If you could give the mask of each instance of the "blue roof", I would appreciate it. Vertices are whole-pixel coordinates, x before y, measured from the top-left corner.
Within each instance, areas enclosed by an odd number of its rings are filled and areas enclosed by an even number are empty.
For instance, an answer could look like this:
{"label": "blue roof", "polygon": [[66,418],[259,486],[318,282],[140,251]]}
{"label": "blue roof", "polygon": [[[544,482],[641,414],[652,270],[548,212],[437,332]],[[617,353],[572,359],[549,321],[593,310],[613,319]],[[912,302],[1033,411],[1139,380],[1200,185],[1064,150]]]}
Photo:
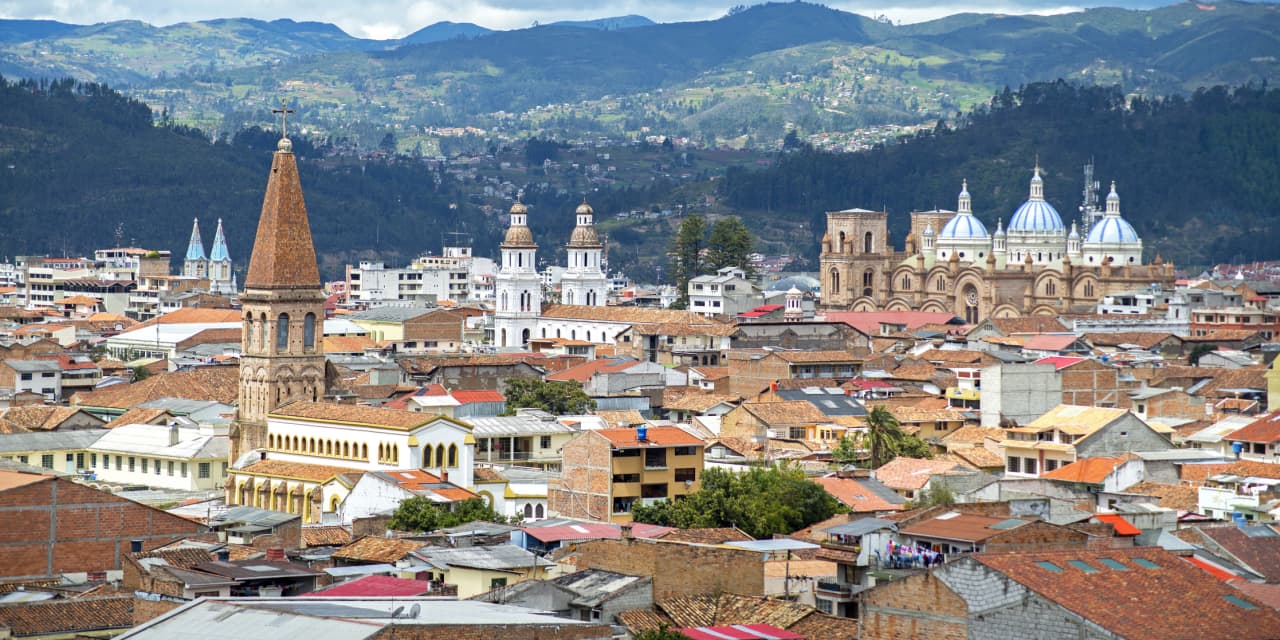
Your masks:
{"label": "blue roof", "polygon": [[226,261],[230,261],[229,252],[226,243],[225,237],[222,226],[221,220],[219,220],[215,237],[211,251],[210,260],[214,262]]}
{"label": "blue roof", "polygon": [[188,261],[205,259],[205,255],[201,237],[197,221],[193,226],[193,228],[185,258]]}
{"label": "blue roof", "polygon": [[1117,215],[1107,215],[1090,229],[1086,243],[1136,243],[1140,241],[1132,225],[1123,218]]}
{"label": "blue roof", "polygon": [[955,239],[988,238],[989,236],[986,228],[980,220],[971,214],[962,213],[949,220],[938,236],[941,239]]}
{"label": "blue roof", "polygon": [[1045,200],[1027,200],[1015,212],[1008,227],[1009,231],[1040,232],[1060,232],[1065,229],[1062,219],[1054,207]]}

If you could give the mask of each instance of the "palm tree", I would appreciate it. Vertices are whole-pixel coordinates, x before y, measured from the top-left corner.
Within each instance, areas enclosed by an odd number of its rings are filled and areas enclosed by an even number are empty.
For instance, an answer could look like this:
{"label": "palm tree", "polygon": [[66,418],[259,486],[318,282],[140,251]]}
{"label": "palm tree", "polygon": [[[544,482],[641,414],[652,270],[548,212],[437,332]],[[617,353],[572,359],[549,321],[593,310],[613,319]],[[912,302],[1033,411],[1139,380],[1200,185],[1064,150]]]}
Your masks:
{"label": "palm tree", "polygon": [[873,408],[866,418],[868,428],[863,438],[864,442],[870,450],[870,458],[871,468],[877,468],[890,461],[897,453],[898,446],[905,436],[896,417],[882,404]]}

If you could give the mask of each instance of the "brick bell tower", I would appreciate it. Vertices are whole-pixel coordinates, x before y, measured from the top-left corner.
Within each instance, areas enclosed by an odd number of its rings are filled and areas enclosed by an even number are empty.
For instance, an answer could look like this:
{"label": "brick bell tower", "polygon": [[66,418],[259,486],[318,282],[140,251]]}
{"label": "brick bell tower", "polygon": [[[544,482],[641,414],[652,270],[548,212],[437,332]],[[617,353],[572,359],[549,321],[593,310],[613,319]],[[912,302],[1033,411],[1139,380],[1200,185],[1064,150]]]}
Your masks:
{"label": "brick bell tower", "polygon": [[[325,396],[325,359],[321,345],[324,315],[324,296],[297,167],[285,127],[273,159],[243,293],[240,297],[242,309],[242,344],[237,415],[231,433],[231,463],[252,450],[265,447],[267,414],[281,404],[296,400],[318,401]],[[290,111],[283,107],[278,111],[285,119]]]}

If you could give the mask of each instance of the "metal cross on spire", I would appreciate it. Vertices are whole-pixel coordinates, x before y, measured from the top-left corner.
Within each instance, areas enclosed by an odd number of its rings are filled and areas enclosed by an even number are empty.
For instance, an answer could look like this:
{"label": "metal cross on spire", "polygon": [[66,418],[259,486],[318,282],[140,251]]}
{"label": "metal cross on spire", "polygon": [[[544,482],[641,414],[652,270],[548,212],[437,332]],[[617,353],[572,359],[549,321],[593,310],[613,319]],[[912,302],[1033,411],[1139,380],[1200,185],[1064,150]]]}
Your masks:
{"label": "metal cross on spire", "polygon": [[281,109],[273,109],[271,113],[280,114],[282,119],[282,138],[287,138],[287,115],[295,112],[295,110],[287,108],[287,99],[281,99]]}

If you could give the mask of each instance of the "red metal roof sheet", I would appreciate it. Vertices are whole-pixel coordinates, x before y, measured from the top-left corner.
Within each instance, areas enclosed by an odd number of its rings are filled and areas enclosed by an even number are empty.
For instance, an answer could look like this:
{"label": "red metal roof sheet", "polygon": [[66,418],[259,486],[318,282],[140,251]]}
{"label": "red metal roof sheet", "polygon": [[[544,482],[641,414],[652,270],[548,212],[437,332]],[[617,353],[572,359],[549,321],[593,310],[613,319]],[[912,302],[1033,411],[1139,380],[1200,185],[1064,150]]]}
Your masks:
{"label": "red metal roof sheet", "polygon": [[301,594],[305,597],[358,597],[399,596],[403,597],[421,595],[430,592],[430,585],[427,581],[412,580],[380,575],[369,575],[343,583],[321,591]]}
{"label": "red metal roof sheet", "polygon": [[804,636],[767,624],[746,624],[744,625],[731,625],[692,627],[677,629],[678,632],[694,640],[804,640]]}
{"label": "red metal roof sheet", "polygon": [[1135,536],[1141,534],[1141,530],[1117,514],[1099,514],[1094,516],[1094,519],[1113,525],[1115,531],[1118,536]]}

